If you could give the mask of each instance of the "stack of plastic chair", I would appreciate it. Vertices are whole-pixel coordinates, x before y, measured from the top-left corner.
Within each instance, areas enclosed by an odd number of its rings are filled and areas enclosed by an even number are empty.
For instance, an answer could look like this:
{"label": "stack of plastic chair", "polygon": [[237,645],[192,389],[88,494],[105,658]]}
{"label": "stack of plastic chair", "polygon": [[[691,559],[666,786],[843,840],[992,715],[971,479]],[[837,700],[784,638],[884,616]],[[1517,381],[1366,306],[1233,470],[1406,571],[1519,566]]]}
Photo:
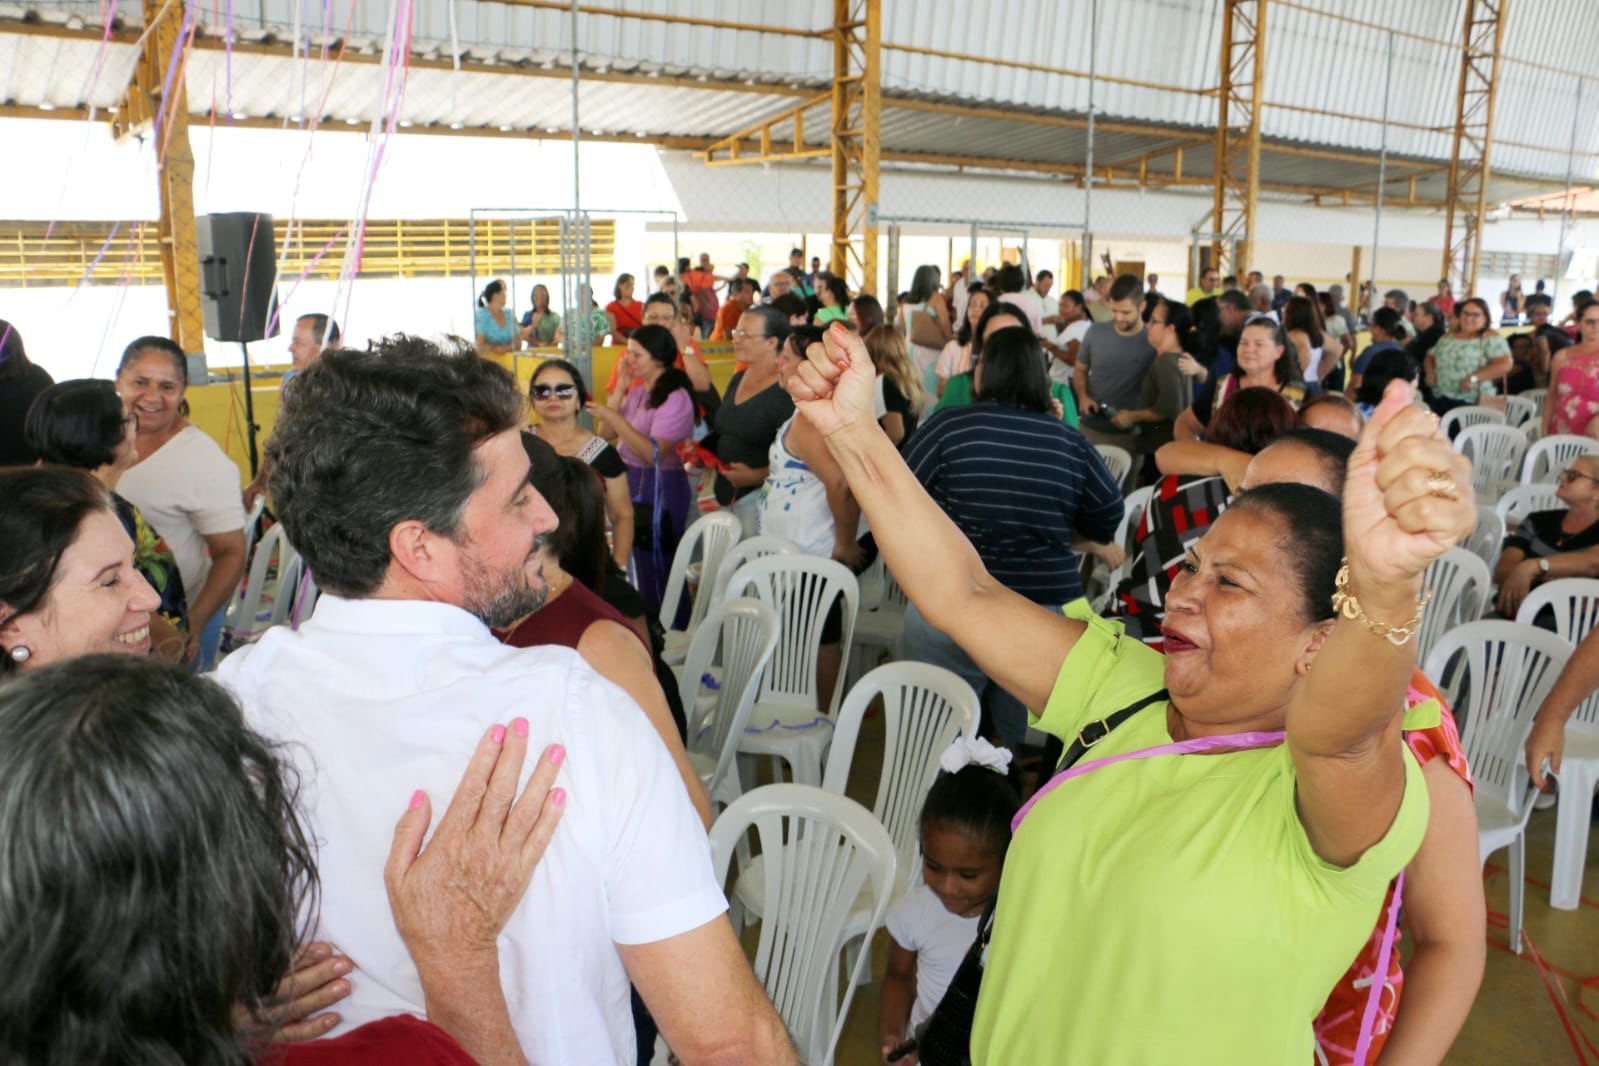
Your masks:
{"label": "stack of plastic chair", "polygon": [[[896,881],[895,849],[887,830],[864,807],[845,797],[811,785],[777,784],[751,790],[729,806],[713,824],[710,834],[713,868],[719,882],[725,882],[732,859],[751,827],[755,829],[761,852],[766,908],[761,920],[753,968],[795,1043],[802,1061],[813,1066],[830,1066],[855,990],[864,971],[869,981],[869,952],[860,953],[839,995],[838,965],[854,903],[865,893],[871,902],[867,941],[883,923]],[[732,914],[736,931],[742,923],[736,902]]]}
{"label": "stack of plastic chair", "polygon": [[[659,619],[665,634],[663,661],[674,667],[682,662],[696,628],[704,618],[712,602],[708,583],[719,570],[722,558],[741,536],[742,524],[731,511],[717,511],[702,516],[687,529],[675,552],[664,593]],[[699,594],[694,597],[686,627],[680,630],[674,628],[680,610],[682,597],[687,594],[689,571],[698,553],[701,577]]]}
{"label": "stack of plastic chair", "polygon": [[1438,686],[1458,718],[1463,721],[1462,745],[1476,782],[1475,799],[1482,864],[1497,850],[1510,848],[1509,891],[1510,900],[1509,933],[1511,949],[1519,954],[1524,906],[1525,830],[1533,806],[1530,780],[1520,760],[1533,718],[1571,654],[1571,645],[1554,633],[1509,621],[1487,620],[1463,625],[1443,634],[1426,661],[1425,672]]}
{"label": "stack of plastic chair", "polygon": [[[741,754],[772,757],[788,762],[797,783],[820,785],[822,759],[835,731],[831,715],[837,708],[847,672],[859,600],[858,580],[850,570],[834,560],[800,554],[767,556],[745,564],[730,578],[726,594],[731,597],[751,595],[774,607],[780,620],[779,643],[765,670],[761,693],[739,748]],[[830,606],[842,597],[841,654],[838,677],[832,693],[818,694],[817,669],[822,632]]]}
{"label": "stack of plastic chair", "polygon": [[[1550,892],[1551,907],[1571,911],[1579,908],[1590,828],[1593,796],[1599,788],[1599,692],[1586,698],[1568,722],[1557,788],[1556,832]],[[1546,611],[1552,615],[1556,634],[1576,646],[1599,624],[1599,579],[1566,578],[1549,582],[1530,591],[1518,611],[1516,623],[1529,626]]]}

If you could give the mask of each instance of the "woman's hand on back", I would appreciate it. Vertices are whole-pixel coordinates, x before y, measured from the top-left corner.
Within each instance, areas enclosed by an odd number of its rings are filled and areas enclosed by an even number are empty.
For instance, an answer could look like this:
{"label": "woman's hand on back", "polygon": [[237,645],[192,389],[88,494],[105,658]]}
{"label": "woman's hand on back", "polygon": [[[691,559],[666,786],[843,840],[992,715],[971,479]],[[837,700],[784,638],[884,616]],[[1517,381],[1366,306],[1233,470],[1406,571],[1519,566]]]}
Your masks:
{"label": "woman's hand on back", "polygon": [[1387,387],[1382,401],[1368,421],[1349,462],[1344,498],[1345,552],[1355,579],[1352,586],[1357,595],[1374,585],[1405,584],[1419,577],[1430,563],[1467,536],[1477,522],[1469,461],[1452,450],[1435,417],[1414,404],[1409,384],[1396,380]]}
{"label": "woman's hand on back", "polygon": [[495,725],[480,742],[450,803],[425,849],[421,846],[432,819],[429,798],[420,790],[398,823],[384,875],[395,924],[425,980],[430,962],[448,967],[458,958],[497,953],[496,939],[520,901],[564,811],[565,791],[552,788],[565,752],[558,745],[547,748],[518,799],[517,788],[527,748],[527,721],[517,718],[510,729]]}
{"label": "woman's hand on back", "polygon": [[824,438],[845,430],[859,430],[876,424],[873,401],[876,371],[862,339],[840,323],[834,323],[824,335],[823,343],[810,345],[806,359],[789,379],[788,390],[798,410]]}

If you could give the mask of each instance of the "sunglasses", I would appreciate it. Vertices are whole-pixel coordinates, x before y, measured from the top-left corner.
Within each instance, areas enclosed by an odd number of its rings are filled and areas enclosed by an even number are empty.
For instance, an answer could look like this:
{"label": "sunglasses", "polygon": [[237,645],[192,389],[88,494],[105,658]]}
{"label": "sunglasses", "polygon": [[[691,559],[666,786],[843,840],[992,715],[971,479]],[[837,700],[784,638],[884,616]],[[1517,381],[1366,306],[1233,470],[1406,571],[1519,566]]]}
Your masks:
{"label": "sunglasses", "polygon": [[559,399],[571,399],[576,393],[576,385],[569,383],[553,385],[534,385],[532,389],[534,398],[540,400],[547,399],[553,396]]}

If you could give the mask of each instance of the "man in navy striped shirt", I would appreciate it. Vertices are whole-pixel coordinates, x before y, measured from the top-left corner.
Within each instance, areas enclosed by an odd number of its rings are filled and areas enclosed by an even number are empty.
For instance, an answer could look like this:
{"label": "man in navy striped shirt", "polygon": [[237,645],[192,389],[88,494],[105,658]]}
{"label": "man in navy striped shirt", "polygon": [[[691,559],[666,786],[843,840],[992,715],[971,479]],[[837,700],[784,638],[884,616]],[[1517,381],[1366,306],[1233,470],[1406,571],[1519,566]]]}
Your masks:
{"label": "man in navy striped shirt", "polygon": [[[929,493],[969,539],[991,575],[1017,593],[1044,605],[1057,606],[1084,595],[1072,546],[1074,535],[1096,542],[1111,541],[1122,518],[1124,498],[1095,448],[1076,430],[1066,426],[1052,412],[1040,345],[1027,329],[1009,327],[986,337],[975,374],[977,403],[939,411],[916,433],[905,458]],[[947,667],[964,676],[981,695],[990,684],[979,669],[949,639],[926,625],[912,606],[906,617],[905,650],[910,658]],[[997,732],[1008,746],[1019,744],[1026,735],[1026,711],[995,687],[990,703]]]}

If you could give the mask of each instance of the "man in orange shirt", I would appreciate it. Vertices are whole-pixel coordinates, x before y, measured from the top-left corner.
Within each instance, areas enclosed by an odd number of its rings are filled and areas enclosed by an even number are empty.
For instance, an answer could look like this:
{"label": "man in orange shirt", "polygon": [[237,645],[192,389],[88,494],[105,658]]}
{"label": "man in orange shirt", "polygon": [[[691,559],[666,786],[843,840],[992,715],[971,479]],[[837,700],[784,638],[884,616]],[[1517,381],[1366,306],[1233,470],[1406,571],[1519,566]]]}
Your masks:
{"label": "man in orange shirt", "polygon": [[687,259],[680,260],[682,280],[694,297],[694,306],[699,317],[702,336],[709,333],[718,321],[719,302],[716,292],[716,285],[729,279],[716,276],[708,253],[701,252],[697,269],[687,269]]}
{"label": "man in orange shirt", "polygon": [[711,334],[710,339],[714,341],[728,341],[742,316],[755,302],[757,284],[752,278],[734,278],[734,284],[728,301],[719,311],[715,330]]}

